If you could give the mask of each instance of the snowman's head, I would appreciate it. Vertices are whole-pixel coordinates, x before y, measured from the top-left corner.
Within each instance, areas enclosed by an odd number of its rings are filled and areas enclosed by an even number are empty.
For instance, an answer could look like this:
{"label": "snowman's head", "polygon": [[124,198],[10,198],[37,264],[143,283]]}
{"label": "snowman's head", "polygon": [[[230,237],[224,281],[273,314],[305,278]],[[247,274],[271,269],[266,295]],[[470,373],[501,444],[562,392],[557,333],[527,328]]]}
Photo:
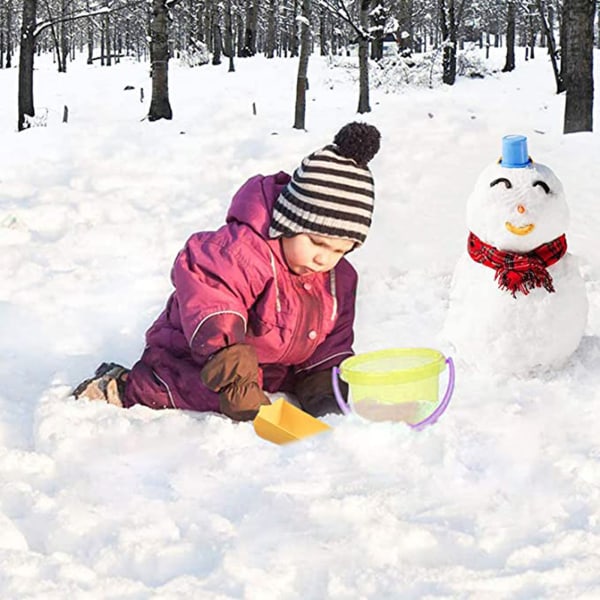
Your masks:
{"label": "snowman's head", "polygon": [[506,136],[512,138],[521,138],[520,153],[524,152],[522,140],[525,140],[525,159],[517,162],[511,160],[505,145],[503,145],[503,159],[487,167],[481,174],[467,202],[467,225],[470,231],[483,241],[501,250],[523,253],[530,251],[544,243],[551,241],[564,233],[568,225],[569,214],[561,182],[549,167],[530,160],[526,152],[526,139],[522,136]]}

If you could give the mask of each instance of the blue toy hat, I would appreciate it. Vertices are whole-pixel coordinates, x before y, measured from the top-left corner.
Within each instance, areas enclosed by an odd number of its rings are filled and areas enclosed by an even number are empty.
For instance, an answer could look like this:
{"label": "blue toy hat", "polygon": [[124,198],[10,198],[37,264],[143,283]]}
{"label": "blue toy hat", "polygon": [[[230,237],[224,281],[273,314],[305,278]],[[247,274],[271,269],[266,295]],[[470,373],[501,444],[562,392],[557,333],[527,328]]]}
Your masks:
{"label": "blue toy hat", "polygon": [[526,136],[520,135],[507,135],[502,138],[502,156],[500,160],[501,166],[508,168],[522,168],[527,167],[530,162],[532,162],[528,154],[527,141]]}

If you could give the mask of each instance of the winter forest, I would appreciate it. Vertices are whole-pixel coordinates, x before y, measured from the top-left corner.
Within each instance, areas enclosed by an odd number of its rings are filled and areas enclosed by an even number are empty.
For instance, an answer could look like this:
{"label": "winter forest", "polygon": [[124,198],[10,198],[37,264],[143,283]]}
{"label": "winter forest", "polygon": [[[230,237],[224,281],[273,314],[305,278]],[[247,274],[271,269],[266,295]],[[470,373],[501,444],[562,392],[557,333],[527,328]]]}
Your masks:
{"label": "winter forest", "polygon": [[[90,65],[96,61],[108,67],[126,57],[151,62],[152,98],[148,116],[149,121],[173,118],[168,91],[168,59],[183,58],[191,67],[228,61],[230,71],[234,71],[236,60],[261,54],[267,57],[299,57],[294,127],[304,129],[305,98],[308,82],[306,73],[310,54],[318,52],[320,56],[349,54],[354,46],[360,67],[358,113],[369,112],[369,60],[383,70],[395,67],[400,60],[408,70],[415,65],[415,56],[441,62],[443,84],[453,85],[458,74],[482,76],[461,52],[469,43],[485,49],[506,47],[505,73],[515,68],[516,47],[525,53],[525,60],[534,59],[536,52],[547,52],[552,61],[557,93],[568,90],[564,132],[591,130],[593,93],[592,58],[596,4],[594,0],[363,0],[271,0],[267,2],[228,0],[224,2],[181,0],[43,0],[3,0],[0,9],[0,67],[11,68],[14,54],[19,54],[18,130],[28,127],[35,114],[33,70],[36,55],[52,53],[58,72],[66,72],[70,61],[82,53]],[[396,50],[394,61],[386,61],[386,47]]]}

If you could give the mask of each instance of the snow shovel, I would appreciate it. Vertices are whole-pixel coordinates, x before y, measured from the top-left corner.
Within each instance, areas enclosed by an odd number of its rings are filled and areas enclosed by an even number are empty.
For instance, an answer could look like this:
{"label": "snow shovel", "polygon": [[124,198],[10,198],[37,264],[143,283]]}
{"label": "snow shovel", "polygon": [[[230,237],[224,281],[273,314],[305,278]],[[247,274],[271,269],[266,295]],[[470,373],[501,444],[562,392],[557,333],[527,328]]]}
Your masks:
{"label": "snow shovel", "polygon": [[284,444],[332,429],[329,425],[315,418],[281,398],[272,403],[274,404],[261,406],[258,413],[253,422],[254,428],[258,436],[277,444]]}

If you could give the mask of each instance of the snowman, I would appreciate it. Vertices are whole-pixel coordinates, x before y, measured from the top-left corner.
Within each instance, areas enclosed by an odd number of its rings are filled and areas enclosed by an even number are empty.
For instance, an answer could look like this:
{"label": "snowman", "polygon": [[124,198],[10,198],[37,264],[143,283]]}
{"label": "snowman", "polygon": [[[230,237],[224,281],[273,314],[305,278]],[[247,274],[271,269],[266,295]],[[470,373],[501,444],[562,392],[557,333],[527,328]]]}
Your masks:
{"label": "snowman", "polygon": [[467,224],[469,231],[467,250],[456,266],[451,286],[449,308],[444,330],[445,336],[455,348],[458,358],[480,369],[516,374],[525,374],[535,369],[561,367],[578,346],[586,325],[588,304],[584,282],[580,274],[576,258],[567,252],[566,230],[569,216],[562,184],[550,168],[530,160],[527,149],[527,137],[511,134],[502,139],[502,158],[482,172],[467,203]]}

